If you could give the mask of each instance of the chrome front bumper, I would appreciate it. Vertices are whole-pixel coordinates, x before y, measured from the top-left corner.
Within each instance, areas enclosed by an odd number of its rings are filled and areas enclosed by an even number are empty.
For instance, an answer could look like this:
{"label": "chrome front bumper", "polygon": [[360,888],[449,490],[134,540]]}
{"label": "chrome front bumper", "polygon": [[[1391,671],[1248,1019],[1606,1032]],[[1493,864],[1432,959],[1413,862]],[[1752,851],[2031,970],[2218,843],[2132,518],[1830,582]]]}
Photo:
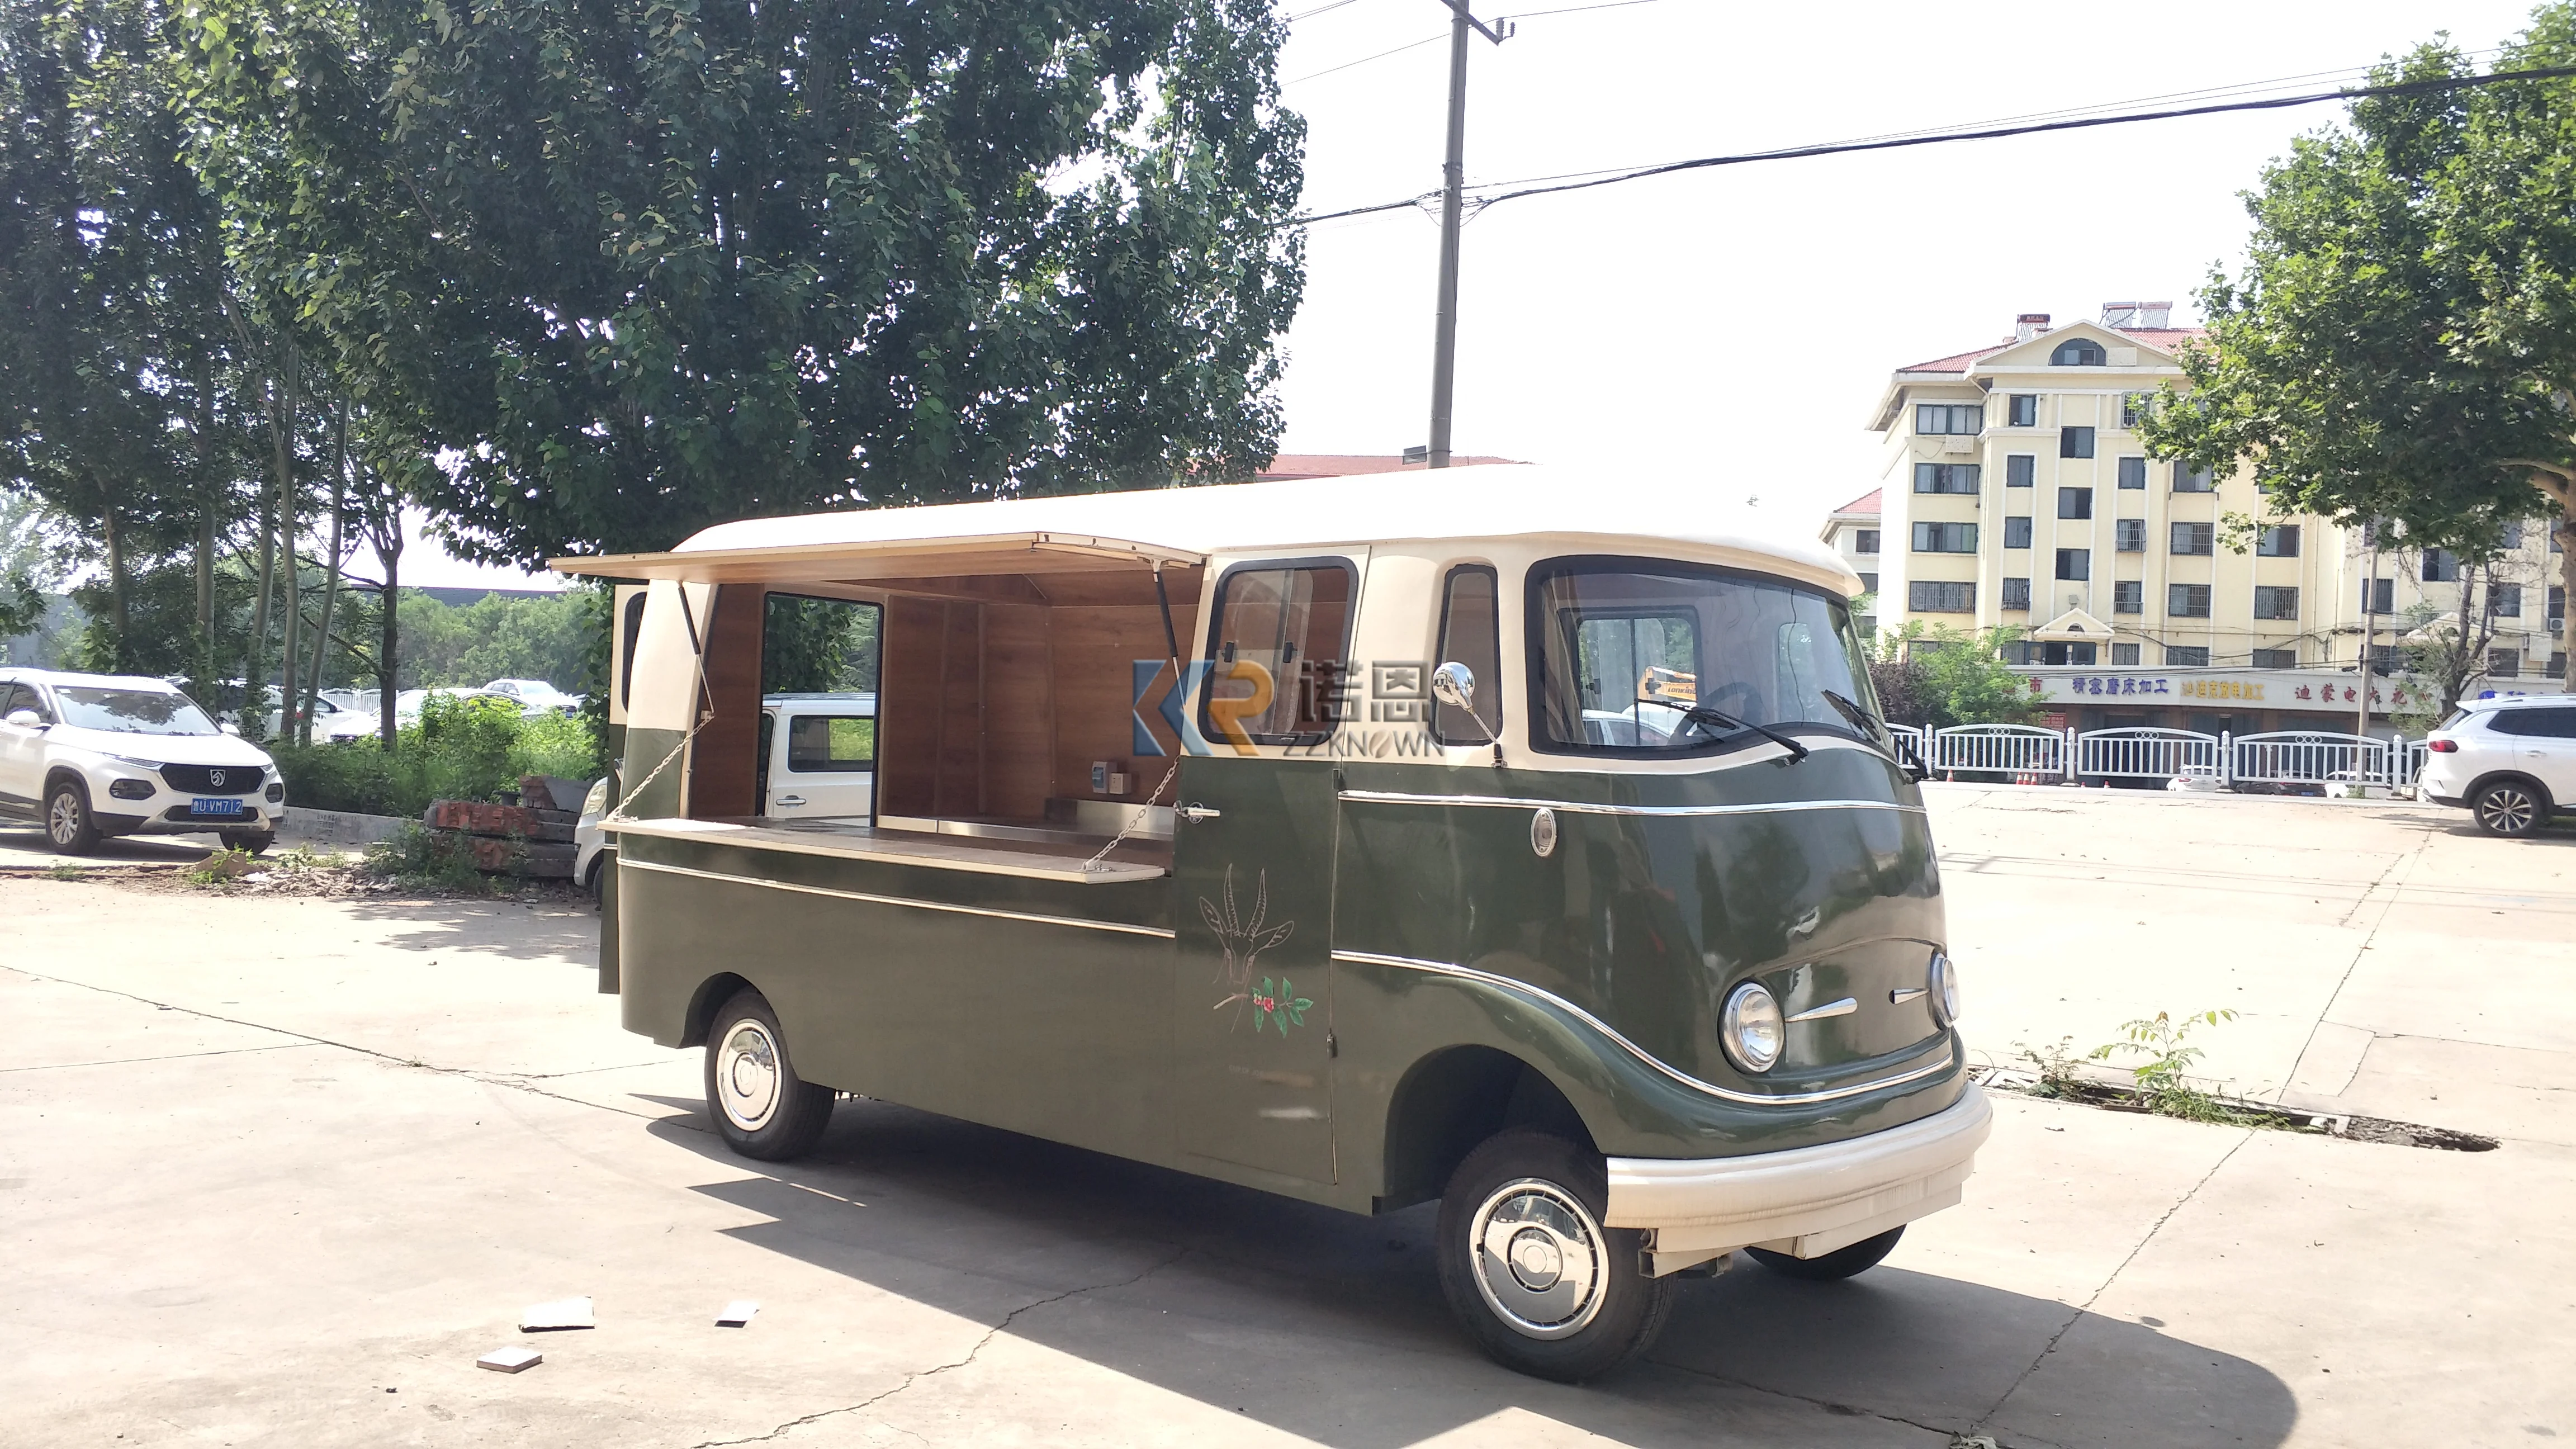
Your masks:
{"label": "chrome front bumper", "polygon": [[1801,1148],[1720,1159],[1608,1158],[1607,1226],[1651,1230],[1651,1270],[1657,1277],[1750,1245],[1801,1257],[1817,1257],[1957,1203],[1992,1121],[1992,1109],[1980,1089],[1970,1082],[1954,1105],[1927,1119],[1842,1141]]}

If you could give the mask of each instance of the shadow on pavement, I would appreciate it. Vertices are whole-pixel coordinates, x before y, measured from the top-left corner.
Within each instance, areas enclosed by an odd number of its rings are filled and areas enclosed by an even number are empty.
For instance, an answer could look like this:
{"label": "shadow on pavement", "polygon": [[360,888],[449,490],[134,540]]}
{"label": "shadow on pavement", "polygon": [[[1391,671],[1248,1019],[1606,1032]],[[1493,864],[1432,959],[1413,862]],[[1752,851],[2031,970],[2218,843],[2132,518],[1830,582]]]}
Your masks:
{"label": "shadow on pavement", "polygon": [[72,856],[56,853],[42,828],[11,821],[0,825],[0,860],[12,865],[23,864],[111,865],[118,864],[186,862],[201,860],[219,845],[215,836],[125,836],[104,838],[86,855]]}
{"label": "shadow on pavement", "polygon": [[[817,1153],[799,1164],[761,1164],[734,1157],[697,1117],[662,1119],[645,1130],[748,1176],[695,1189],[770,1220],[729,1234],[916,1302],[990,1324],[1049,1295],[1072,1295],[1011,1322],[1009,1334],[1339,1449],[1394,1449],[1516,1407],[1627,1443],[1694,1449],[1730,1435],[1705,1415],[1706,1378],[1804,1401],[1828,1413],[1871,1415],[1955,1434],[1988,1416],[2077,1312],[2067,1304],[1889,1267],[1841,1284],[1807,1284],[1746,1265],[1718,1279],[1685,1281],[1673,1320],[1648,1360],[1577,1391],[1528,1379],[1488,1364],[1452,1325],[1429,1253],[1434,1207],[1369,1218],[874,1101],[844,1101]],[[2298,1414],[2289,1388],[2262,1366],[2119,1320],[2090,1319],[2031,1381],[2055,1409],[1995,1415],[2003,1443],[2269,1446],[2284,1441]],[[697,1111],[697,1100],[644,1096],[657,1104]]]}

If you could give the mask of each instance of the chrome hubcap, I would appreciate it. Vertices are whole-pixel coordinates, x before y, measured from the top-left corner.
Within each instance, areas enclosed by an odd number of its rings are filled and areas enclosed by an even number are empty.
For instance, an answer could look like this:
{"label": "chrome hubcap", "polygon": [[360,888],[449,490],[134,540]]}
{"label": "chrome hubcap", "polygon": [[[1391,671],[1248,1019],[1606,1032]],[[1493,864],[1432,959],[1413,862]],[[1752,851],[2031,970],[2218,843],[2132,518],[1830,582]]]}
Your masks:
{"label": "chrome hubcap", "polygon": [[777,1046],[764,1024],[751,1020],[737,1021],[718,1048],[715,1079],[719,1107],[734,1126],[746,1132],[757,1132],[770,1121],[780,1098],[781,1068]]}
{"label": "chrome hubcap", "polygon": [[1478,1209],[1470,1226],[1474,1278],[1486,1305],[1512,1330],[1536,1339],[1561,1339],[1581,1331],[1598,1314],[1609,1277],[1605,1235],[1588,1210],[1567,1190],[1540,1179],[1523,1179],[1498,1187]]}
{"label": "chrome hubcap", "polygon": [[78,799],[68,790],[53,797],[49,812],[49,833],[56,843],[67,844],[77,837],[81,824],[81,809]]}
{"label": "chrome hubcap", "polygon": [[2481,802],[2481,815],[2492,828],[2508,833],[2519,832],[2530,825],[2536,809],[2535,802],[2523,792],[2510,789],[2496,789],[2486,793]]}

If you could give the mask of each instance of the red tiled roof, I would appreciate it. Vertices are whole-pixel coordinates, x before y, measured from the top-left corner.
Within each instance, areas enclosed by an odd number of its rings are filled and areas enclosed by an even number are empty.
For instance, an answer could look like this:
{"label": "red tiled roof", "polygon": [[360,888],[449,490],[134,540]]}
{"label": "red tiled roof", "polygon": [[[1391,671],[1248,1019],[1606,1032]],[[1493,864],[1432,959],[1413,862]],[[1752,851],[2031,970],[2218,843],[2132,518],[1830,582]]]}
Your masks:
{"label": "red tiled roof", "polygon": [[[1399,456],[1377,455],[1303,455],[1281,454],[1256,477],[1263,481],[1352,476],[1407,471],[1428,471],[1428,462],[1406,462]],[[1453,466],[1515,464],[1521,461],[1499,457],[1460,455],[1452,457]]]}
{"label": "red tiled roof", "polygon": [[[1974,362],[2019,343],[2014,339],[2007,340],[1979,349],[1902,367],[1901,372],[1965,373]],[[2120,335],[2139,339],[2160,350],[2172,352],[2180,343],[2206,335],[2206,328],[2115,329]]]}
{"label": "red tiled roof", "polygon": [[1883,512],[1882,489],[1875,489],[1870,492],[1834,510],[1834,514],[1865,514],[1875,516]]}

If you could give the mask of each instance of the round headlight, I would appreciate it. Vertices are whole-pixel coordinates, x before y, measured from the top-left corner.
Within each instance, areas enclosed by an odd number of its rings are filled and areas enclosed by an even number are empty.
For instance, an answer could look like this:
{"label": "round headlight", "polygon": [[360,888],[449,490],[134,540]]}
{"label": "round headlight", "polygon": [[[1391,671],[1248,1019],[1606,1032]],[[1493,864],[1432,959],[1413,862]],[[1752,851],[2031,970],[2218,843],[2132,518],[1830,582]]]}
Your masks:
{"label": "round headlight", "polygon": [[1721,1021],[1721,1043],[1730,1059],[1740,1068],[1755,1075],[1767,1071],[1779,1061],[1786,1033],[1781,1010],[1772,993],[1758,983],[1746,982],[1736,987],[1726,999]]}
{"label": "round headlight", "polygon": [[1946,953],[1935,951],[1929,966],[1929,994],[1937,1024],[1945,1028],[1953,1026],[1960,1016],[1960,995],[1956,966]]}

